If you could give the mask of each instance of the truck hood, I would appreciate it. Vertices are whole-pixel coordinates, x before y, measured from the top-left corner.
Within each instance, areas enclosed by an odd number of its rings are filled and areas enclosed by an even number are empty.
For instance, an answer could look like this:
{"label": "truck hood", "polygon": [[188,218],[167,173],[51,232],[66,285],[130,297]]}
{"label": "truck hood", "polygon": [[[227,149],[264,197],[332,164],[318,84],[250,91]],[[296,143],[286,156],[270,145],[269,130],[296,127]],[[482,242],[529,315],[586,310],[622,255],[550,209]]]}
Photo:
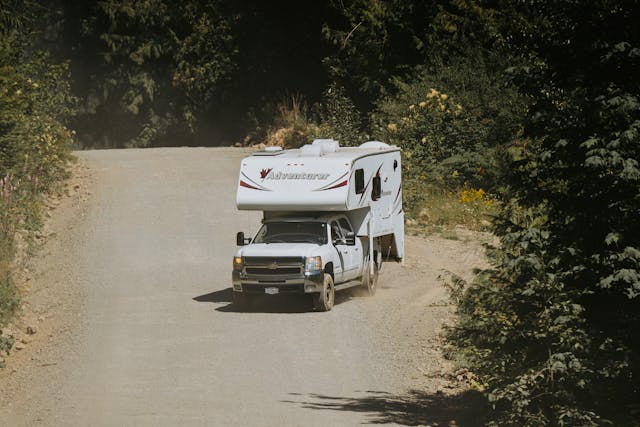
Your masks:
{"label": "truck hood", "polygon": [[258,257],[262,256],[277,257],[301,257],[314,256],[318,254],[319,245],[308,243],[271,243],[267,244],[261,243],[259,244],[250,244],[239,249],[236,256],[247,256]]}

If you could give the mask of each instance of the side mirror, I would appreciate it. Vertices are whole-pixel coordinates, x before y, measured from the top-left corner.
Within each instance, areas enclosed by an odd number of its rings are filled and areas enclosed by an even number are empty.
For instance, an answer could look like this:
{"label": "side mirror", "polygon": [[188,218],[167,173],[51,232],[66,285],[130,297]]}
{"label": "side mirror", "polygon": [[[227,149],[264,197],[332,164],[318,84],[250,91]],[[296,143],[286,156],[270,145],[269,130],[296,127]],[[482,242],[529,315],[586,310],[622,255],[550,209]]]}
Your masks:
{"label": "side mirror", "polygon": [[355,246],[356,242],[356,238],[355,233],[351,232],[348,232],[346,236],[345,243],[346,245],[351,246]]}
{"label": "side mirror", "polygon": [[236,242],[237,246],[243,246],[250,243],[251,241],[251,239],[249,238],[245,238],[244,232],[238,232],[236,236]]}

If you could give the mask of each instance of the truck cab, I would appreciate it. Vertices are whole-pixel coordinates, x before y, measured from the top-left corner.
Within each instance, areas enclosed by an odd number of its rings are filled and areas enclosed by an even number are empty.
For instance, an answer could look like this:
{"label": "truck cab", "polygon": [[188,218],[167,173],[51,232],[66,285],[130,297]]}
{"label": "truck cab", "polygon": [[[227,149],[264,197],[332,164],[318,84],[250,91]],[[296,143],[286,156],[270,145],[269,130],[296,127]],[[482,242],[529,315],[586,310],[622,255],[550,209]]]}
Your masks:
{"label": "truck cab", "polygon": [[238,233],[237,243],[240,247],[234,256],[232,276],[234,303],[240,306],[250,305],[252,299],[257,295],[296,294],[310,294],[313,298],[315,308],[322,311],[330,310],[335,299],[335,290],[358,285],[367,286],[371,293],[375,292],[377,277],[369,281],[368,266],[368,253],[361,239],[357,238],[349,218],[343,214],[327,214],[315,216],[278,217],[264,220],[261,227],[252,239],[246,239],[243,233]]}

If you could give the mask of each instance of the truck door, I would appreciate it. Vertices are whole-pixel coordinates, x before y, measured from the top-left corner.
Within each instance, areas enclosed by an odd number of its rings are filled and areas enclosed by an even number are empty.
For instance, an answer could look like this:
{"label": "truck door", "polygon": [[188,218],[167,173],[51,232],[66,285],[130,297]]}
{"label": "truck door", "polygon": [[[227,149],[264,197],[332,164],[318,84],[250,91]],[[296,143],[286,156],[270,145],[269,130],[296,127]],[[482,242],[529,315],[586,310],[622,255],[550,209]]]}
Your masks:
{"label": "truck door", "polygon": [[334,246],[338,256],[338,260],[337,265],[334,265],[334,279],[335,283],[340,283],[346,280],[344,275],[345,267],[345,259],[348,255],[348,251],[346,245],[342,244],[344,237],[341,229],[336,220],[330,222],[331,241]]}
{"label": "truck door", "polygon": [[352,280],[357,278],[361,275],[363,260],[363,251],[360,239],[356,238],[352,227],[347,218],[343,217],[338,219],[341,231],[344,237],[344,242],[347,242],[347,237],[350,236],[353,244],[345,244],[340,248],[343,255],[344,263],[344,280]]}

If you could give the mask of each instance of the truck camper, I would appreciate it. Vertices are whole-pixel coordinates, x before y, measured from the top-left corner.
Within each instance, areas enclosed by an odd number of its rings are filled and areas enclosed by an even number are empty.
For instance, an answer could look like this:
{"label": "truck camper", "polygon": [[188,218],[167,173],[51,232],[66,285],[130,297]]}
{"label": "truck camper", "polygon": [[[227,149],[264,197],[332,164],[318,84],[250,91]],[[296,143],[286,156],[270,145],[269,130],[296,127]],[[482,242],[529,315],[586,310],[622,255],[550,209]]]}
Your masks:
{"label": "truck camper", "polygon": [[240,307],[249,306],[256,295],[309,294],[313,298],[315,310],[330,311],[335,301],[335,291],[361,285],[372,295],[376,293],[379,270],[384,260],[401,260],[404,256],[404,215],[402,203],[401,157],[399,148],[377,141],[369,141],[357,147],[340,147],[337,141],[324,138],[296,149],[285,150],[278,147],[268,147],[242,160],[237,189],[237,207],[241,210],[258,210],[263,212],[262,226],[253,238],[246,238],[242,231],[237,234],[238,249],[233,260],[233,303]]}

